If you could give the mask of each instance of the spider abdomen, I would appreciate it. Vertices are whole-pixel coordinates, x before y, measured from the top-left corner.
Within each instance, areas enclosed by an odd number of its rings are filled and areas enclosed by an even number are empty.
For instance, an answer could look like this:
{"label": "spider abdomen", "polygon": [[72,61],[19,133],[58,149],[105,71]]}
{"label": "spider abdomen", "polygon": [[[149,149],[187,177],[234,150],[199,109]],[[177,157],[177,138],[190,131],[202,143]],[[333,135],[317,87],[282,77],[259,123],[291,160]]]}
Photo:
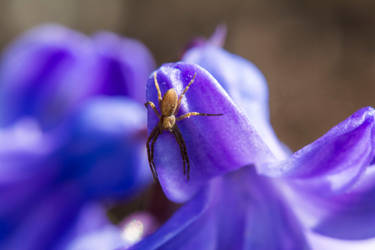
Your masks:
{"label": "spider abdomen", "polygon": [[161,102],[161,112],[163,116],[168,116],[173,115],[177,107],[177,105],[178,97],[176,91],[172,88],[168,90],[164,95]]}

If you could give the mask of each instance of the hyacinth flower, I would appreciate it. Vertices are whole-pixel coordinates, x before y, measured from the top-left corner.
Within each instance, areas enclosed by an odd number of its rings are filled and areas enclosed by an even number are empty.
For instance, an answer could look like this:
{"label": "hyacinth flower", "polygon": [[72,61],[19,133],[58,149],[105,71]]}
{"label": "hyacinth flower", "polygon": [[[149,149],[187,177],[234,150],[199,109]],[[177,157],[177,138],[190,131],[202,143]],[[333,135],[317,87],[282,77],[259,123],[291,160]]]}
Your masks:
{"label": "hyacinth flower", "polygon": [[146,48],[137,41],[119,37],[110,33],[99,33],[90,38],[60,26],[52,25],[34,29],[19,39],[4,52],[0,69],[0,192],[0,249],[48,249],[61,247],[69,241],[62,241],[74,228],[86,207],[94,202],[118,199],[125,199],[135,194],[151,180],[146,164],[145,153],[145,117],[143,104],[145,84],[147,78],[154,65],[153,59]]}
{"label": "hyacinth flower", "polygon": [[[373,249],[375,233],[372,217],[375,213],[372,194],[374,190],[372,165],[374,161],[374,109],[370,107],[361,109],[334,127],[317,140],[294,153],[290,153],[276,138],[269,124],[266,83],[259,70],[245,60],[227,52],[217,46],[208,43],[186,51],[183,62],[163,65],[156,73],[162,94],[173,87],[179,95],[195,75],[195,79],[182,102],[180,114],[191,112],[224,113],[219,117],[192,117],[177,123],[185,140],[191,167],[191,176],[188,182],[183,171],[179,146],[171,134],[164,133],[156,140],[154,159],[160,183],[166,195],[171,201],[184,203],[180,209],[154,233],[136,245],[131,249],[320,249]],[[147,85],[147,99],[157,104],[157,93],[152,76]],[[148,114],[148,129],[152,129],[159,120],[151,109]]]}
{"label": "hyacinth flower", "polygon": [[145,83],[149,74],[154,67],[154,61],[148,50],[139,42],[133,39],[123,38],[108,32],[100,32],[90,37],[57,25],[48,25],[32,29],[16,41],[4,51],[0,65],[0,123],[1,127],[12,124],[21,117],[31,117],[37,120],[43,129],[52,127],[56,125],[83,101],[95,95],[126,96],[138,102],[143,104]]}

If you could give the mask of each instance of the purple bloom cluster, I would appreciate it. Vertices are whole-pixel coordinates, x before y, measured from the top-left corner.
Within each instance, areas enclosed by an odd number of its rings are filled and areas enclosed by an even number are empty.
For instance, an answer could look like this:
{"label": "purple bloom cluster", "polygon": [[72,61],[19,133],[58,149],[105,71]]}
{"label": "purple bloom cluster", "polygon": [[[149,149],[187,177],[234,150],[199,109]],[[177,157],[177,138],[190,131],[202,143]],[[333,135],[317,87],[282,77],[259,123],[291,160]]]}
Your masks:
{"label": "purple bloom cluster", "polygon": [[[334,249],[375,249],[375,195],[374,175],[375,111],[372,107],[362,108],[312,143],[293,153],[277,139],[269,120],[267,83],[261,72],[252,63],[221,48],[223,32],[219,30],[209,41],[200,40],[188,46],[180,62],[165,64],[151,74],[154,67],[153,59],[145,47],[136,41],[119,37],[110,33],[102,33],[89,37],[58,26],[48,26],[32,30],[4,52],[0,73],[0,249],[184,249],[188,250],[245,249],[269,250]],[[173,87],[179,95],[195,75],[195,79],[182,101],[179,115],[191,112],[222,114],[222,116],[194,117],[176,122],[184,138],[191,166],[190,181],[185,178],[179,145],[172,134],[165,132],[160,135],[155,144],[154,158],[160,184],[167,198],[182,205],[170,218],[157,228],[152,216],[142,212],[132,215],[117,227],[108,222],[100,202],[117,199],[126,199],[136,194],[152,180],[145,153],[146,132],[152,130],[160,119],[149,108],[147,121],[143,104],[146,100],[159,103],[154,81],[155,73],[162,93]]]}
{"label": "purple bloom cluster", "polygon": [[[93,202],[125,199],[135,194],[152,179],[144,155],[146,120],[143,104],[145,83],[154,66],[153,58],[145,47],[137,41],[120,37],[114,34],[105,32],[88,37],[60,26],[44,26],[30,31],[5,50],[0,67],[0,243],[0,249],[66,249],[72,240],[66,240],[67,237],[75,237],[73,228],[80,228],[83,221],[78,219],[91,208]],[[95,216],[84,228],[85,233],[94,230],[104,217]]]}

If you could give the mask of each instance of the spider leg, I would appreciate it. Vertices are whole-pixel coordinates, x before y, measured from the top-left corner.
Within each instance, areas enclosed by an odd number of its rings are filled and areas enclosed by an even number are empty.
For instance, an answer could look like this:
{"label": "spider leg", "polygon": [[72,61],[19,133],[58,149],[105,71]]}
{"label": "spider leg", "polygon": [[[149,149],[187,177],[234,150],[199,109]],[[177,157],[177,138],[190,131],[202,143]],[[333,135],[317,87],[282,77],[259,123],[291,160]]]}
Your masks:
{"label": "spider leg", "polygon": [[190,164],[187,152],[186,145],[182,136],[182,135],[177,126],[174,126],[172,132],[174,135],[178,144],[179,144],[183,162],[184,172],[184,176],[186,173],[187,179],[188,181],[190,177]]}
{"label": "spider leg", "polygon": [[149,137],[148,137],[146,145],[147,149],[148,162],[149,162],[150,169],[152,173],[154,179],[157,183],[157,175],[155,169],[155,167],[153,163],[153,155],[151,153],[150,142],[153,141],[155,136],[158,131],[160,131],[158,124],[152,131]]}
{"label": "spider leg", "polygon": [[189,89],[191,84],[193,83],[195,79],[197,74],[195,73],[193,77],[185,88],[182,93],[179,97],[177,103],[177,105],[175,113],[176,115],[178,111],[181,103],[182,98],[188,90]]}
{"label": "spider leg", "polygon": [[144,104],[147,109],[149,105],[150,106],[156,114],[160,120],[160,116],[161,117],[159,112],[156,107],[154,103],[150,101],[149,101]]}
{"label": "spider leg", "polygon": [[186,174],[186,161],[185,154],[186,148],[185,150],[183,143],[182,145],[181,139],[175,130],[173,130],[171,131],[180,147],[181,155],[183,163],[183,172],[185,176]]}
{"label": "spider leg", "polygon": [[154,81],[155,87],[157,91],[158,97],[159,107],[161,107],[160,104],[161,106],[162,97],[161,93],[157,79],[157,75],[155,71],[154,76]]}
{"label": "spider leg", "polygon": [[151,147],[150,156],[151,160],[150,163],[152,166],[153,170],[153,174],[154,180],[158,181],[158,176],[155,165],[154,160],[154,146],[157,139],[160,134],[161,134],[161,130],[159,129],[158,129],[155,134],[153,138],[153,141],[151,143]]}
{"label": "spider leg", "polygon": [[176,121],[180,121],[181,120],[186,119],[192,116],[220,116],[224,114],[210,114],[204,113],[194,112],[190,112],[188,113],[187,113],[176,118]]}

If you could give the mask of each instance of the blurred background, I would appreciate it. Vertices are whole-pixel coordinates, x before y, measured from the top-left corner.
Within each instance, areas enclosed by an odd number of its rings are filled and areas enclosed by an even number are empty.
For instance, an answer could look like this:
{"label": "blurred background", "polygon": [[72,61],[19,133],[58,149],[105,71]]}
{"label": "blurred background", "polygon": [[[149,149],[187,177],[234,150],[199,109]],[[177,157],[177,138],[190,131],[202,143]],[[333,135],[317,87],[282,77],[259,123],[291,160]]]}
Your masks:
{"label": "blurred background", "polygon": [[217,24],[226,23],[228,30],[226,49],[250,60],[260,68],[268,80],[270,96],[271,120],[274,128],[280,139],[293,150],[297,149],[319,137],[330,128],[347,117],[362,106],[375,105],[375,14],[375,2],[368,0],[305,0],[301,1],[295,0],[274,1],[268,0],[229,1],[209,0],[202,1],[194,0],[189,1],[121,0],[102,1],[98,0],[33,0],[2,0],[0,4],[0,48],[3,48],[24,31],[37,25],[48,22],[59,23],[88,34],[101,30],[107,30],[138,39],[145,43],[153,53],[159,65],[166,62],[177,61],[185,44],[196,36],[210,36]]}

